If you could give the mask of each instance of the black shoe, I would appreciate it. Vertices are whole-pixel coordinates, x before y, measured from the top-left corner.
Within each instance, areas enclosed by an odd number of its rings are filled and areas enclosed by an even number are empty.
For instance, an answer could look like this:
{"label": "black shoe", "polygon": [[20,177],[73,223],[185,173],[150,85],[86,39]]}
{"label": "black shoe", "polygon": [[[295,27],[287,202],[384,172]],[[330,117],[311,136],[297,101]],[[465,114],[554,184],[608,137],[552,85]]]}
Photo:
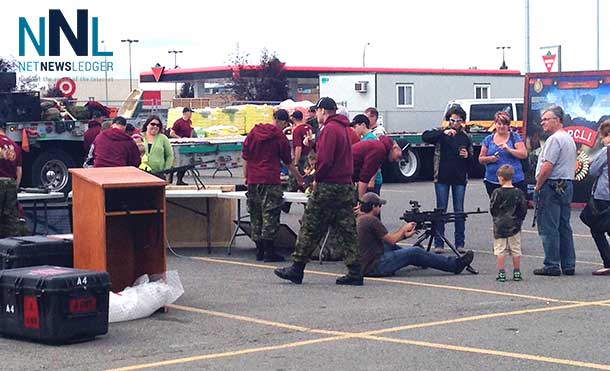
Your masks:
{"label": "black shoe", "polygon": [[303,272],[305,267],[305,263],[295,262],[291,266],[282,268],[278,268],[274,270],[274,274],[279,277],[283,279],[288,280],[296,284],[301,284],[303,279],[304,274]]}
{"label": "black shoe", "polygon": [[533,272],[534,275],[549,276],[560,276],[561,274],[560,270],[551,269],[543,268],[538,268],[540,269],[535,269]]}
{"label": "black shoe", "polygon": [[178,180],[176,184],[176,185],[181,186],[183,186],[188,185],[188,184],[181,180]]}
{"label": "black shoe", "polygon": [[263,261],[264,257],[264,249],[262,244],[261,241],[255,241],[256,247],[257,248],[256,259],[258,261]]}
{"label": "black shoe", "polygon": [[361,267],[359,264],[354,264],[349,266],[348,265],[349,270],[347,275],[340,277],[336,279],[336,285],[346,285],[363,286],[363,277]]}
{"label": "black shoe", "polygon": [[280,255],[275,253],[274,248],[274,241],[272,240],[261,240],[260,242],[263,248],[264,252],[264,262],[281,262],[286,261],[284,257]]}
{"label": "black shoe", "polygon": [[472,263],[474,256],[474,252],[469,250],[463,255],[457,258],[456,259],[456,268],[454,272],[456,274],[458,274],[462,272],[466,267]]}
{"label": "black shoe", "polygon": [[566,270],[562,270],[562,274],[567,276],[571,276],[575,275],[575,270],[573,269],[570,269]]}

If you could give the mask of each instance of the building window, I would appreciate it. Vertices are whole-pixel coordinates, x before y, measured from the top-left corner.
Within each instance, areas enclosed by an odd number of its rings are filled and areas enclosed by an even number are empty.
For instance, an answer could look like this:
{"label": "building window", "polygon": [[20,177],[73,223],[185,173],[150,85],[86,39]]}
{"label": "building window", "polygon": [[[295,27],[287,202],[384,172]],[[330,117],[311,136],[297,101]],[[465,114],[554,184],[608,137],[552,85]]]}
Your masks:
{"label": "building window", "polygon": [[414,88],[413,84],[396,84],[397,94],[397,107],[414,107]]}
{"label": "building window", "polygon": [[490,97],[490,84],[475,84],[474,87],[474,98],[477,99],[489,99]]}

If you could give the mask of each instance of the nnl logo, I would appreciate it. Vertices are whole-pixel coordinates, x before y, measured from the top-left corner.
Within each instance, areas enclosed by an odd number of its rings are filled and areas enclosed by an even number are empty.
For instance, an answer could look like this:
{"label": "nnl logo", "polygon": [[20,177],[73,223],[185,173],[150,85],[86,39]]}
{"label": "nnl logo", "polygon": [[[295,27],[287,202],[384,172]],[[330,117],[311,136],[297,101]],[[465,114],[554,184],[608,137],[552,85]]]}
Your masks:
{"label": "nnl logo", "polygon": [[[49,22],[48,33],[49,31],[49,56],[60,56],[60,32],[62,32],[70,44],[77,56],[88,56],[88,9],[77,9],[77,19],[76,36],[60,9],[50,9],[48,18]],[[39,17],[39,27],[38,38],[36,38],[33,31],[25,17],[19,17],[19,56],[25,56],[25,36],[26,32],[39,57],[40,56],[45,56],[45,17]],[[108,51],[99,51],[98,46],[99,37],[98,28],[98,17],[92,17],[92,56],[112,56],[114,52]]]}

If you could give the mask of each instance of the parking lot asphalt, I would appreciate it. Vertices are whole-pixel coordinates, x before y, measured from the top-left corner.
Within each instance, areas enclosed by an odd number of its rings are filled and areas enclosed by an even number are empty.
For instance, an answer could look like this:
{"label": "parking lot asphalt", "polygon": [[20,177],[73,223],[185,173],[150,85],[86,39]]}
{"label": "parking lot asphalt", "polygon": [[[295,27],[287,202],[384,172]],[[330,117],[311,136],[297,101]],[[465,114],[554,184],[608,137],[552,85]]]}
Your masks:
{"label": "parking lot asphalt", "polygon": [[[3,370],[128,370],[151,369],[176,370],[344,370],[385,370],[408,369],[424,370],[523,369],[556,370],[584,368],[610,370],[606,319],[610,313],[609,277],[592,277],[591,272],[601,266],[597,251],[588,231],[578,218],[578,209],[571,212],[578,263],[574,277],[534,277],[531,270],[541,266],[543,254],[540,239],[531,225],[533,213],[531,209],[526,219],[522,236],[524,282],[495,282],[496,270],[492,247],[491,219],[489,215],[474,215],[467,220],[466,248],[475,251],[474,267],[480,271],[479,275],[464,273],[456,275],[410,267],[402,270],[394,277],[366,279],[363,287],[336,286],[333,280],[347,270],[341,262],[308,263],[303,285],[295,285],[278,279],[271,270],[282,264],[255,262],[253,243],[244,237],[238,238],[232,256],[227,256],[225,247],[215,247],[210,255],[206,249],[176,249],[177,256],[168,250],[168,268],[179,272],[186,293],[167,311],[145,319],[111,325],[108,334],[89,342],[60,346],[51,346],[0,337],[0,354]],[[384,184],[381,195],[389,201],[381,213],[388,230],[397,228],[409,200],[418,200],[426,211],[434,207],[433,185],[430,181],[404,184]],[[487,209],[488,201],[482,181],[473,179],[466,189],[466,210]],[[297,230],[303,207],[294,205],[290,214],[282,214],[282,221]],[[220,177],[207,183],[238,183],[239,178]],[[447,235],[451,241],[453,230],[449,225]]]}

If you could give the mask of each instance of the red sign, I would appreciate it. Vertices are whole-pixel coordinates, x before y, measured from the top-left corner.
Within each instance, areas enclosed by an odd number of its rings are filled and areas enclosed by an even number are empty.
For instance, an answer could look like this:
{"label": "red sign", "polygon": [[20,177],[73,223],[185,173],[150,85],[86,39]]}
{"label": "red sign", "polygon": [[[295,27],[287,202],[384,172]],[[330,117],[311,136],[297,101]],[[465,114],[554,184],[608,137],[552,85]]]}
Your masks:
{"label": "red sign", "polygon": [[157,64],[155,67],[152,67],[153,76],[154,76],[156,82],[159,82],[160,78],[164,71],[164,67]]}
{"label": "red sign", "polygon": [[551,72],[554,63],[557,56],[556,54],[551,54],[550,50],[549,52],[548,50],[547,54],[542,56],[543,60],[543,61],[548,72]]}
{"label": "red sign", "polygon": [[24,325],[25,328],[32,329],[40,329],[40,324],[38,307],[37,298],[33,296],[24,296],[23,301]]}
{"label": "red sign", "polygon": [[586,127],[580,126],[570,126],[563,129],[573,138],[576,143],[584,144],[590,147],[594,146],[597,134],[596,131]]}
{"label": "red sign", "polygon": [[97,306],[96,297],[85,297],[83,298],[76,298],[70,299],[69,304],[69,312],[72,314],[79,314],[86,313],[95,312]]}
{"label": "red sign", "polygon": [[66,77],[63,77],[56,82],[56,89],[60,91],[65,97],[70,97],[74,94],[76,89],[76,85],[75,81],[70,78]]}

